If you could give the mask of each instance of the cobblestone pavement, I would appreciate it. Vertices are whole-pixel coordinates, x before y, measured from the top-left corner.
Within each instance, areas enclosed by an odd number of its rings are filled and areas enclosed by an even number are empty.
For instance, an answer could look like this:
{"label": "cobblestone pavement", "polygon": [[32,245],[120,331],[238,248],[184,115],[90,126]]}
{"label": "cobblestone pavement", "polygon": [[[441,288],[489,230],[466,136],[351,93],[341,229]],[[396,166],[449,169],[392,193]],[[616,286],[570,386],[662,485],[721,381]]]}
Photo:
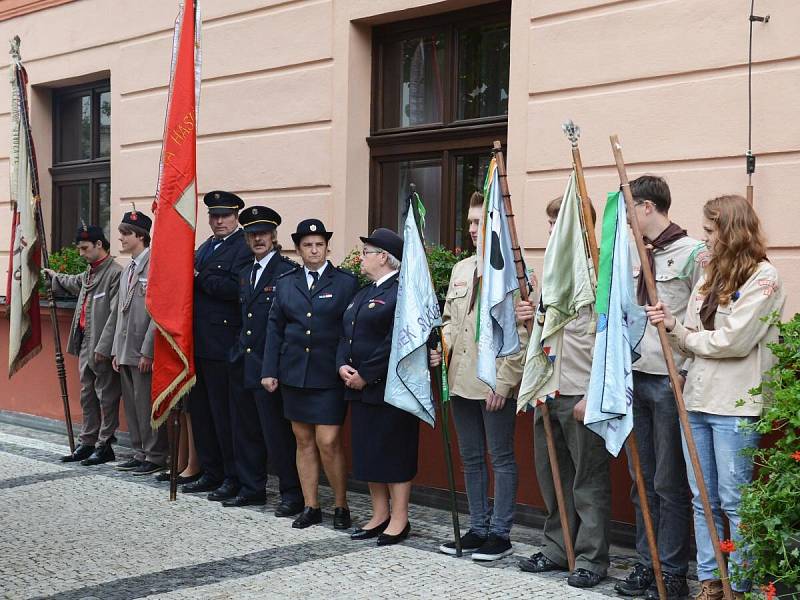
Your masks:
{"label": "cobblestone pavement", "polygon": [[[521,572],[516,566],[520,557],[535,553],[539,532],[518,526],[513,533],[515,556],[486,565],[437,553],[438,544],[452,536],[449,512],[418,506],[411,507],[412,535],[404,544],[380,549],[370,542],[353,542],[345,533],[332,530],[332,514],[324,514],[324,525],[295,531],[290,520],[273,517],[274,486],[270,490],[268,507],[224,508],[199,496],[179,495],[177,502],[169,503],[166,484],[115,471],[111,465],[84,467],[57,462],[58,456],[67,452],[63,437],[0,423],[0,598],[46,598],[73,600],[156,598],[165,600],[247,598],[362,599],[414,598],[500,598],[599,599],[614,596],[613,583],[632,562],[630,551],[615,548],[610,578],[590,592],[567,587],[564,574],[533,575]],[[352,493],[349,499],[355,522],[368,515],[368,496]],[[331,506],[328,489],[322,488],[322,507]],[[117,459],[128,458],[124,448],[117,451]]]}

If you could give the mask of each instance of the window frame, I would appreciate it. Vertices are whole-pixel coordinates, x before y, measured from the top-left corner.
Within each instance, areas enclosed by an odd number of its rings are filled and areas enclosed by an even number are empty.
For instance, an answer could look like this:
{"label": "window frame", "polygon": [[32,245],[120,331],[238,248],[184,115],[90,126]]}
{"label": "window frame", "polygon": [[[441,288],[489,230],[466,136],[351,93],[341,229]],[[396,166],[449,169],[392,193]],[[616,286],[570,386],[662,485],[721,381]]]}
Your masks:
{"label": "window frame", "polygon": [[[66,231],[61,221],[61,188],[65,185],[84,183],[88,184],[90,208],[93,222],[102,226],[98,221],[100,213],[98,184],[106,182],[111,186],[110,157],[110,148],[108,156],[100,156],[100,127],[101,109],[100,98],[103,93],[111,93],[110,79],[102,79],[90,83],[54,90],[52,97],[53,146],[52,153],[52,166],[49,170],[52,182],[52,231],[51,248],[58,250],[69,244],[74,232]],[[85,96],[88,91],[91,98],[90,108],[91,130],[91,138],[90,159],[61,160],[62,122],[60,108],[64,102],[77,97]]]}
{"label": "window frame", "polygon": [[[458,77],[459,31],[472,25],[486,25],[496,23],[510,24],[511,4],[509,0],[502,1],[458,11],[379,26],[373,30],[372,76],[370,126],[370,134],[366,140],[370,149],[369,228],[373,229],[389,222],[396,207],[383,206],[381,172],[384,162],[432,159],[441,159],[440,227],[439,238],[442,245],[451,248],[455,245],[457,200],[456,195],[457,157],[465,154],[490,153],[494,141],[498,139],[505,148],[507,142],[508,114],[455,121],[458,108]],[[445,31],[445,60],[448,67],[448,84],[443,91],[442,121],[438,123],[392,128],[382,128],[384,83],[383,54],[385,45],[410,37],[431,35]]]}

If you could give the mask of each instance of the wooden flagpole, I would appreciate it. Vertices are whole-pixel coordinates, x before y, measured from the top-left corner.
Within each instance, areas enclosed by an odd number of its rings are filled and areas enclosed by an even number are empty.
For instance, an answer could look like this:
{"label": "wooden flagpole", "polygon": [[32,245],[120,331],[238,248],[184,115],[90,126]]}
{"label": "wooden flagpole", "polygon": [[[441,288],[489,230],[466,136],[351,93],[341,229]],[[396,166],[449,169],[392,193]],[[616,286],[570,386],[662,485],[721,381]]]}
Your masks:
{"label": "wooden flagpole", "polygon": [[[568,563],[570,572],[575,569],[575,558],[574,547],[566,509],[562,482],[560,476],[559,465],[550,418],[549,408],[545,402],[537,407],[541,410],[549,461],[552,474]],[[516,229],[501,142],[496,140],[493,145],[493,153],[497,163],[498,176],[505,207],[521,298],[524,302],[529,299],[528,281]],[[532,328],[532,321],[527,321],[526,325],[529,335]]]}
{"label": "wooden flagpole", "polygon": [[[721,551],[719,538],[714,521],[705,481],[684,402],[682,387],[679,383],[677,370],[664,323],[657,324],[657,329],[676,403],[686,445],[700,494],[705,518],[713,546],[726,600],[734,600],[724,556]],[[617,135],[611,135],[610,140],[627,209],[628,217],[633,233],[641,263],[641,275],[645,280],[650,305],[655,305],[659,300],[653,273],[650,267],[638,219],[634,210],[634,203],[630,188],[622,153],[622,148]]]}
{"label": "wooden flagpole", "polygon": [[[437,383],[431,387],[439,408],[441,433],[448,480],[451,515],[453,528],[456,557],[461,557],[463,553],[460,530],[451,443],[449,434],[450,412],[448,407],[449,401],[449,393],[445,393],[444,371],[447,364],[447,354],[441,329],[440,327],[434,329],[428,341],[428,347],[435,350],[439,349],[442,355],[442,362],[441,366],[429,369],[431,376]],[[423,249],[425,245],[424,236],[421,219],[415,199],[418,198],[415,184],[411,182],[408,203],[408,209],[412,212]],[[429,277],[432,285],[434,284],[428,267]]]}
{"label": "wooden flagpole", "polygon": [[[641,466],[636,435],[632,429],[626,442],[631,460],[631,465],[635,475],[636,486],[645,528],[657,588],[660,600],[667,600],[667,595],[652,517],[646,491],[646,487]],[[571,144],[572,155],[583,216],[583,221],[588,245],[596,276],[599,272],[599,254],[595,231],[595,222],[592,216],[592,204],[587,190],[578,142],[580,135],[580,128],[570,120],[561,127]]]}
{"label": "wooden flagpole", "polygon": [[[26,133],[27,139],[19,141],[28,145],[29,164],[31,171],[31,184],[35,205],[35,216],[37,229],[42,256],[42,264],[45,269],[50,269],[47,239],[41,208],[40,188],[35,150],[28,111],[27,86],[27,74],[21,64],[20,45],[20,36],[15,36],[11,41],[11,50],[12,60],[15,64],[15,74],[20,95],[19,109]],[[45,295],[49,308],[54,341],[55,361],[60,387],[61,397],[70,450],[72,454],[75,450],[74,433],[70,410],[64,357],[62,347],[55,302],[51,286],[47,284]],[[38,306],[31,309],[37,310]]]}

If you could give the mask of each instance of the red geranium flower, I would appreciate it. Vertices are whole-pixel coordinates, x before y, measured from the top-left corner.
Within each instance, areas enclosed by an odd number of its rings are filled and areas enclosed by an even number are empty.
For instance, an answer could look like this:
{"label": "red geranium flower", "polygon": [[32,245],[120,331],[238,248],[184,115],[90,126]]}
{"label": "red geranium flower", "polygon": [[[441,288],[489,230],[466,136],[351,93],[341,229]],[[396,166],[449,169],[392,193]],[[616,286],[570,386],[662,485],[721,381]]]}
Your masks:
{"label": "red geranium flower", "polygon": [[762,586],[762,590],[765,594],[767,600],[773,600],[776,596],[776,589],[773,582],[770,582],[768,586]]}
{"label": "red geranium flower", "polygon": [[795,461],[800,462],[800,451],[795,451],[791,456]]}
{"label": "red geranium flower", "polygon": [[735,543],[731,540],[724,540],[720,542],[720,550],[724,553],[730,553],[735,551],[736,549]]}

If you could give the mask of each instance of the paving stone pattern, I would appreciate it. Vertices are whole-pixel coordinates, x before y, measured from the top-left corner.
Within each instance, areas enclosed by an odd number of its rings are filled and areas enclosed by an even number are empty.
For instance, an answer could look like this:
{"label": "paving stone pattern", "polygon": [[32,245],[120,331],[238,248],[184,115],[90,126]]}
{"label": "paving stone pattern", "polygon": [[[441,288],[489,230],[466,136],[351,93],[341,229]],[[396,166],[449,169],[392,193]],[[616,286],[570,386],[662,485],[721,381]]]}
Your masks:
{"label": "paving stone pattern", "polygon": [[[325,525],[299,530],[291,529],[291,520],[273,517],[277,481],[270,480],[268,507],[229,508],[207,501],[203,495],[179,495],[177,502],[169,503],[167,485],[114,470],[112,465],[89,467],[58,462],[58,456],[67,452],[63,437],[0,423],[0,599],[44,598],[66,600],[157,598],[165,600],[249,598],[280,599],[498,598],[600,599],[614,596],[613,583],[633,562],[630,550],[615,548],[609,580],[589,592],[568,587],[563,573],[536,575],[521,572],[516,565],[519,559],[536,551],[540,533],[520,526],[513,530],[515,556],[486,565],[438,554],[437,545],[453,536],[449,512],[418,506],[411,507],[412,536],[402,545],[379,548],[372,542],[353,542],[346,533],[332,530],[332,499],[328,488],[320,489]],[[354,493],[349,496],[355,523],[368,516],[369,496]],[[117,460],[128,459],[129,451],[117,449]],[[466,529],[466,515],[462,515],[462,529]]]}

